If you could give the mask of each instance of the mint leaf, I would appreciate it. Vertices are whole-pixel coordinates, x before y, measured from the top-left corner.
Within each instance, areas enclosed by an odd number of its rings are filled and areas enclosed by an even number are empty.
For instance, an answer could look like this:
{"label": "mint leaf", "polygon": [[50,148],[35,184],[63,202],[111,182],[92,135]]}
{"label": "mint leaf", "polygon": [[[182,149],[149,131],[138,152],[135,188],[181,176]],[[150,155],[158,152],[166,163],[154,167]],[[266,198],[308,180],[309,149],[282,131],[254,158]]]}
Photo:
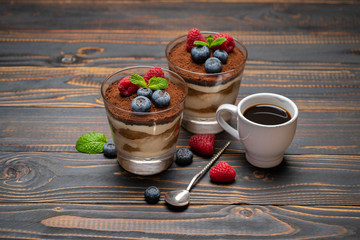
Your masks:
{"label": "mint leaf", "polygon": [[213,41],[210,46],[210,48],[212,48],[220,45],[226,41],[227,39],[223,37],[219,38],[218,38]]}
{"label": "mint leaf", "polygon": [[194,43],[193,44],[197,46],[208,46],[208,43],[206,43],[202,41],[194,41]]}
{"label": "mint leaf", "polygon": [[194,41],[194,45],[200,46],[199,45],[203,46],[207,46],[210,49],[214,47],[218,46],[225,42],[227,39],[223,37],[215,39],[215,41],[212,35],[209,35],[206,40],[208,42],[198,41]]}
{"label": "mint leaf", "polygon": [[164,89],[168,87],[168,83],[166,79],[159,77],[152,77],[149,81],[148,86],[146,86],[152,90],[159,90]]}
{"label": "mint leaf", "polygon": [[77,140],[76,145],[76,149],[80,152],[92,154],[98,153],[102,153],[103,151],[103,146],[107,143],[107,139],[105,135],[100,133],[92,132],[91,133],[87,133],[83,135]]}
{"label": "mint leaf", "polygon": [[145,87],[147,86],[146,82],[143,77],[137,74],[132,74],[134,75],[131,75],[129,79],[132,83],[141,87]]}
{"label": "mint leaf", "polygon": [[207,40],[209,48],[212,48],[210,47],[212,44],[213,40],[214,40],[212,35],[209,35],[206,40]]}

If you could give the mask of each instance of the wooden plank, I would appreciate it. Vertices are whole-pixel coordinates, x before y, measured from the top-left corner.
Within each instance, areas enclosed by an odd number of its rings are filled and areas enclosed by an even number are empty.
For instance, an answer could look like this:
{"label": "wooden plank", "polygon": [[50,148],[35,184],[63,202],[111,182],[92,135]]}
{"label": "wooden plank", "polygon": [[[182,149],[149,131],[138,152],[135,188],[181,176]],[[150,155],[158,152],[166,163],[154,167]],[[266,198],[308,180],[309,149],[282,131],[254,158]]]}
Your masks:
{"label": "wooden plank", "polygon": [[112,205],[90,204],[86,205],[66,204],[0,204],[0,237],[8,239],[63,239],[67,238],[82,239],[98,238],[105,239],[224,239],[300,239],[316,238],[337,239],[359,239],[358,227],[360,223],[359,215],[360,211],[359,207],[329,206],[313,206],[309,207],[299,206],[273,206],[239,205],[227,206],[221,205],[191,206],[182,212],[171,212],[163,205],[159,204],[151,207],[142,204],[136,205]]}
{"label": "wooden plank", "polygon": [[[282,94],[296,101],[301,111],[360,111],[360,68],[358,64],[306,63],[300,63],[296,64],[284,62],[274,62],[248,61],[239,93],[238,100],[250,94],[260,92],[272,92]],[[99,90],[102,82],[107,76],[121,68],[119,65],[117,68],[88,67],[68,67],[64,68],[48,67],[0,67],[1,74],[0,79],[1,88],[0,93],[0,106],[9,107],[103,107]],[[147,60],[142,61],[134,60],[126,63],[135,65],[144,64],[161,66],[167,68],[167,64],[163,61],[155,63]]]}
{"label": "wooden plank", "polygon": [[[206,165],[208,159],[195,156],[194,161],[190,166],[182,167],[173,164],[170,169],[158,175],[145,177],[133,175],[126,172],[120,167],[115,159],[107,159],[101,154],[63,153],[7,152],[2,152],[0,156],[1,171],[0,180],[0,202],[7,203],[91,203],[126,204],[144,204],[144,192],[146,188],[152,185],[158,186],[162,193],[172,190],[185,189],[192,177]],[[360,180],[358,176],[360,172],[360,156],[344,155],[286,155],[283,163],[278,167],[271,169],[260,169],[252,166],[246,161],[243,153],[231,153],[237,151],[232,144],[229,148],[220,158],[233,166],[237,173],[235,182],[227,184],[217,184],[212,182],[207,174],[199,181],[191,193],[192,205],[200,205],[215,204],[219,205],[240,204],[279,205],[360,205]],[[164,204],[163,195],[159,204]]]}
{"label": "wooden plank", "polygon": [[[1,126],[0,133],[0,151],[63,151],[76,152],[74,145],[78,138],[83,134],[90,132],[100,132],[111,138],[110,130],[108,124],[104,108],[10,108],[2,107],[0,122]],[[360,150],[360,127],[359,123],[360,111],[314,111],[305,109],[301,109],[297,131],[293,141],[286,153],[295,154],[359,154]],[[215,139],[219,140],[232,139],[234,143],[233,152],[243,152],[243,147],[240,142],[233,139],[225,132],[218,135]],[[178,146],[187,146],[191,134],[182,129],[179,138]]]}
{"label": "wooden plank", "polygon": [[[142,62],[165,62],[165,46],[174,38],[187,33],[189,29],[171,30],[167,31],[163,30],[84,30],[80,29],[72,30],[10,30],[0,31],[0,42],[3,48],[0,60],[0,66],[51,66],[55,67],[64,66],[94,66],[115,67],[121,64],[131,63],[136,60]],[[279,61],[292,63],[297,62],[304,63],[313,62],[352,63],[358,62],[360,36],[358,32],[348,34],[341,31],[329,32],[304,32],[298,33],[263,31],[229,31],[227,32],[245,44],[249,53],[249,61]],[[207,26],[202,29],[207,30]]]}
{"label": "wooden plank", "polygon": [[24,1],[20,2],[9,2],[2,5],[3,19],[0,23],[0,28],[5,29],[13,28],[18,29],[26,29],[30,28],[43,30],[50,29],[144,29],[164,29],[168,30],[179,29],[189,29],[195,26],[202,28],[210,26],[214,31],[236,29],[247,30],[251,29],[268,30],[301,31],[328,30],[355,31],[359,24],[358,14],[359,10],[359,5],[357,1],[334,1],[316,0],[307,5],[302,1],[297,0],[298,3],[272,1],[268,2],[245,2],[230,1],[226,2],[190,1],[125,1],[119,2],[113,1],[108,4],[98,1],[72,3],[66,4],[62,2],[50,1],[36,3]]}

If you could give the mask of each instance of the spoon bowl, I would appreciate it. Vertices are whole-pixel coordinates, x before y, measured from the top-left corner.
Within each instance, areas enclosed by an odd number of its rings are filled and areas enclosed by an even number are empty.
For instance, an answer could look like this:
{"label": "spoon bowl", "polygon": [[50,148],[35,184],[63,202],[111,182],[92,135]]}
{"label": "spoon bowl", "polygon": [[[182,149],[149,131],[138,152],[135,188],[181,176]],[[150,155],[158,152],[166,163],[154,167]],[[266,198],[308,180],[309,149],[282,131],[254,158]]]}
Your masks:
{"label": "spoon bowl", "polygon": [[230,144],[232,142],[228,141],[225,145],[210,161],[199,173],[195,175],[185,190],[179,190],[171,191],[165,194],[165,201],[169,204],[173,206],[180,207],[188,205],[190,201],[190,191],[191,189],[196,183],[204,174],[219,157],[225,150]]}
{"label": "spoon bowl", "polygon": [[173,206],[180,207],[185,206],[189,204],[190,196],[190,192],[187,190],[178,190],[174,191],[171,191],[165,194],[165,201],[169,204]]}

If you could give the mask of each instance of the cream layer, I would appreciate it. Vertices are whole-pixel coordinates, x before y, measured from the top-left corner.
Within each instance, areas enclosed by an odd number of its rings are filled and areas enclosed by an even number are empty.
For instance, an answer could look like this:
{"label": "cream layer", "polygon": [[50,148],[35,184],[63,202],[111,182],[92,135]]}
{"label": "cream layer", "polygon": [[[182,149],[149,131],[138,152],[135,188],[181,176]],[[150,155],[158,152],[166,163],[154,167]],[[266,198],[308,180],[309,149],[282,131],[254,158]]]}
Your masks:
{"label": "cream layer", "polygon": [[238,95],[242,75],[240,75],[227,83],[222,85],[210,87],[201,86],[193,84],[187,83],[190,92],[196,92],[196,94],[190,94],[186,97],[184,113],[186,115],[199,118],[214,118],[217,108],[221,105],[227,103],[234,104]]}
{"label": "cream layer", "polygon": [[117,150],[119,154],[124,154],[135,157],[150,158],[157,157],[168,152],[173,148],[175,148],[180,127],[182,115],[177,117],[173,121],[166,124],[155,124],[151,126],[145,125],[136,125],[126,124],[114,118],[108,113],[108,117],[111,127],[113,139],[116,145]]}

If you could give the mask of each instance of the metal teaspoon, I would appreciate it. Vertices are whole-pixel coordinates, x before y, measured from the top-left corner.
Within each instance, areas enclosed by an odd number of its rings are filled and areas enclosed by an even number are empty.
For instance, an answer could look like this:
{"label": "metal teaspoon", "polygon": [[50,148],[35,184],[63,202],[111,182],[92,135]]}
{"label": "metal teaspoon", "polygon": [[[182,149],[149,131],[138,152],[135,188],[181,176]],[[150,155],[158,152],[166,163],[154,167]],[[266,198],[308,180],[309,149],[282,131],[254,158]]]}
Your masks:
{"label": "metal teaspoon", "polygon": [[225,150],[230,144],[232,142],[228,141],[225,145],[210,161],[199,173],[195,175],[185,190],[181,190],[171,191],[167,193],[165,193],[165,201],[169,204],[173,206],[180,207],[188,205],[190,201],[190,191],[191,189],[203,175],[219,157]]}

